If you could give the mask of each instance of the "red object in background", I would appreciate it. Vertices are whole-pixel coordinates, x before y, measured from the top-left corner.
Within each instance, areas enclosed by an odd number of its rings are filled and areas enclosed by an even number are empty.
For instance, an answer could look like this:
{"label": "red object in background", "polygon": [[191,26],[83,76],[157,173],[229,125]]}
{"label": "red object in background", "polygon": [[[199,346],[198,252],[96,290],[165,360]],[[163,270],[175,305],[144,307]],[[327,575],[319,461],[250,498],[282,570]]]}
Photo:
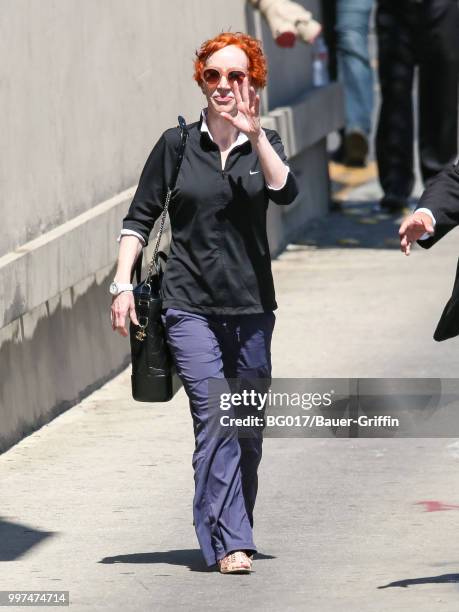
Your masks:
{"label": "red object in background", "polygon": [[287,31],[280,34],[280,35],[276,37],[276,42],[278,46],[286,48],[290,48],[294,46],[296,40],[296,36],[295,32],[291,31]]}
{"label": "red object in background", "polygon": [[459,509],[459,505],[450,504],[446,504],[442,502],[433,500],[426,501],[420,501],[415,503],[418,505],[424,505],[427,512],[443,511],[455,509]]}

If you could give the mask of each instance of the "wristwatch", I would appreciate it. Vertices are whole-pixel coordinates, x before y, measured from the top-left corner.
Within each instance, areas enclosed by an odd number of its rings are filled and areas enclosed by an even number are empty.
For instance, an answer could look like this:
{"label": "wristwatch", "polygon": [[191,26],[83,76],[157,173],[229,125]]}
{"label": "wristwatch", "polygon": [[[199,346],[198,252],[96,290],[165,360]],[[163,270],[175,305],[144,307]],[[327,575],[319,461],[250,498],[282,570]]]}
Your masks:
{"label": "wristwatch", "polygon": [[111,294],[115,296],[119,294],[124,291],[131,291],[133,290],[133,286],[132,284],[124,283],[119,283],[115,281],[113,281],[110,285],[110,286],[109,290]]}

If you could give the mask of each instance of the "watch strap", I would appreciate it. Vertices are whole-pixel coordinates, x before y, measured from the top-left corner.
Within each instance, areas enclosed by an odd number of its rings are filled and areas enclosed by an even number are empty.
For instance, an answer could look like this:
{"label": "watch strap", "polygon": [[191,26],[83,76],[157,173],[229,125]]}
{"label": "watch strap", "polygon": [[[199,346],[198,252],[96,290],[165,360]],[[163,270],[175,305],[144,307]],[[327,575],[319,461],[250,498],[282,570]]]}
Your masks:
{"label": "watch strap", "polygon": [[133,290],[133,285],[130,283],[119,283],[113,280],[112,285],[116,285],[117,291],[115,295],[117,295],[124,291]]}

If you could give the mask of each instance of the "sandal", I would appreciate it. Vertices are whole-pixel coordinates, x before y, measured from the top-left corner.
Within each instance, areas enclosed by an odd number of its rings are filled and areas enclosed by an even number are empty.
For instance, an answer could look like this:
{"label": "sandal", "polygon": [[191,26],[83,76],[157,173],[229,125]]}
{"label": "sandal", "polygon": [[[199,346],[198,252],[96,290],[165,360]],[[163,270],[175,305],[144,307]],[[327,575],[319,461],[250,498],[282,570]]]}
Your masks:
{"label": "sandal", "polygon": [[231,573],[250,573],[251,571],[252,562],[245,552],[241,551],[235,551],[225,556],[223,559],[218,561],[219,568],[220,572],[224,574]]}

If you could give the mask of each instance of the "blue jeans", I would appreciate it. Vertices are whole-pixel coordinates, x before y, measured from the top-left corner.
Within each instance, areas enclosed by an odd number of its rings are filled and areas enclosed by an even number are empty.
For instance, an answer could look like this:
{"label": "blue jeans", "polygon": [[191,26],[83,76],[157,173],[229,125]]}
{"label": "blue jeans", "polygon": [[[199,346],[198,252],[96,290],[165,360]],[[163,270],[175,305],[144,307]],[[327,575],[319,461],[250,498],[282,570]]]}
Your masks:
{"label": "blue jeans", "polygon": [[368,137],[371,131],[371,123],[373,104],[373,71],[370,64],[368,44],[369,22],[372,8],[373,0],[337,0],[336,12],[338,79],[343,84],[345,109],[345,133],[356,131],[363,133]]}
{"label": "blue jeans", "polygon": [[260,380],[267,390],[271,381],[271,361],[270,348],[275,319],[274,312],[240,315],[204,315],[168,308],[162,316],[167,338],[177,369],[189,399],[195,438],[195,448],[192,461],[195,484],[193,511],[195,530],[206,564],[212,566],[234,549],[256,552],[252,533],[254,508],[258,484],[257,470],[262,456],[262,427],[251,428],[243,438],[237,428],[231,428],[221,436],[212,435],[212,426],[221,411],[217,401],[212,401],[213,396],[209,394],[209,379],[221,379],[226,392],[234,391],[226,379]]}

